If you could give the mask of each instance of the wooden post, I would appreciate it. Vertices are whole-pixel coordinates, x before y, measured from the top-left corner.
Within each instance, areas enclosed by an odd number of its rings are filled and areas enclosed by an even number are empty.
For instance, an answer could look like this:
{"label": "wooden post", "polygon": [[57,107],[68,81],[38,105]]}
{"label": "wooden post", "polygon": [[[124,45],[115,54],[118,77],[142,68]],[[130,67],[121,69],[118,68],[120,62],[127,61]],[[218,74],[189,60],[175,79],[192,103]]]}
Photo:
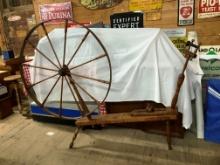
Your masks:
{"label": "wooden post", "polygon": [[70,149],[74,147],[73,146],[75,139],[76,139],[79,132],[81,128],[82,127],[79,127],[77,126],[74,131],[73,137],[71,142],[69,146]]}
{"label": "wooden post", "polygon": [[3,18],[2,17],[2,13],[0,10],[0,46],[2,50],[6,50],[7,48],[7,43],[5,34],[4,29]]}

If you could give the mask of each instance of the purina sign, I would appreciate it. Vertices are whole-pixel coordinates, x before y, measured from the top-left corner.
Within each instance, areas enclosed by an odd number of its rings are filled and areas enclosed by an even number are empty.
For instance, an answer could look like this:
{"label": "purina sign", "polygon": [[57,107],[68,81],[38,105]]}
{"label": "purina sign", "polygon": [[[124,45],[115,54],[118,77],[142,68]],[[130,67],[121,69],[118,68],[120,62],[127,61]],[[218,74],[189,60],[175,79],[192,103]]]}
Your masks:
{"label": "purina sign", "polygon": [[58,19],[72,19],[72,7],[71,2],[67,2],[63,3],[58,3],[48,4],[40,5],[40,10],[39,8],[40,16],[41,21],[55,20]]}

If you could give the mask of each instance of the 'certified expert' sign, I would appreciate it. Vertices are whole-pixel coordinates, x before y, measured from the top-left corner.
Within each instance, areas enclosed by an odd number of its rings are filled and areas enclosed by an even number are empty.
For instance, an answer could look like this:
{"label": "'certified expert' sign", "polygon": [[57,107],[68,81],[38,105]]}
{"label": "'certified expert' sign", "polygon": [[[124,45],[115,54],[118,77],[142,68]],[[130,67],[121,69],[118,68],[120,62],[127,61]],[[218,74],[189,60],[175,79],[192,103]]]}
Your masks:
{"label": "'certified expert' sign", "polygon": [[111,27],[114,28],[140,28],[144,27],[143,22],[143,13],[141,12],[126,12],[124,13],[117,13],[110,16],[111,23]]}

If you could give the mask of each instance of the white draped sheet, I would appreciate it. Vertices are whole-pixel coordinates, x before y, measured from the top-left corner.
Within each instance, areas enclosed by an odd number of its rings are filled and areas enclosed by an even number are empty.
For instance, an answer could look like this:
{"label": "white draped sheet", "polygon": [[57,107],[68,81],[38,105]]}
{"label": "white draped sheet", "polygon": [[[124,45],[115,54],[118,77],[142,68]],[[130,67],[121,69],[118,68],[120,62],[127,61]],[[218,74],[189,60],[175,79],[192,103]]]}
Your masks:
{"label": "white draped sheet", "polygon": [[[113,101],[117,102],[126,101],[131,101],[152,100],[156,102],[164,104],[166,106],[170,106],[175,90],[178,76],[182,69],[185,59],[172,43],[162,30],[155,28],[129,29],[118,29],[90,28],[99,38],[105,47],[109,55],[112,67],[112,85],[106,101]],[[201,80],[196,74],[201,74],[201,68],[190,62],[186,70],[184,83],[181,88],[177,105],[178,107],[178,111],[183,114],[183,119],[182,123],[185,128],[189,128],[192,122],[192,113],[191,100],[195,98],[195,90],[196,84],[200,84]],[[91,59],[95,54],[102,55],[103,51],[95,39],[89,34],[77,54],[74,60],[71,62],[70,67],[81,63],[86,60]],[[74,28],[68,29],[67,40],[66,61],[69,61],[80,42],[80,41],[87,31],[85,29]],[[62,65],[63,55],[63,49],[64,29],[54,29],[49,35],[58,57]],[[83,74],[95,76],[102,78],[109,75],[108,67],[104,66],[101,61],[83,68]],[[37,97],[43,100],[48,93],[52,85],[57,78],[57,76],[52,80],[48,81],[35,87]],[[43,37],[38,44],[38,48],[44,52],[54,63],[58,65],[57,61],[46,37]],[[55,74],[51,71],[45,71],[31,68],[31,75],[33,83],[43,79],[43,77]],[[36,51],[33,65],[40,66],[56,69],[53,65]],[[106,89],[103,87],[95,87],[88,84],[88,88],[93,88],[93,91],[98,98]],[[72,101],[73,99],[66,83],[64,83],[64,90],[65,94],[63,99],[67,101]],[[50,96],[49,100],[59,100],[58,92],[55,92]],[[55,91],[60,91],[60,85],[56,85]]]}

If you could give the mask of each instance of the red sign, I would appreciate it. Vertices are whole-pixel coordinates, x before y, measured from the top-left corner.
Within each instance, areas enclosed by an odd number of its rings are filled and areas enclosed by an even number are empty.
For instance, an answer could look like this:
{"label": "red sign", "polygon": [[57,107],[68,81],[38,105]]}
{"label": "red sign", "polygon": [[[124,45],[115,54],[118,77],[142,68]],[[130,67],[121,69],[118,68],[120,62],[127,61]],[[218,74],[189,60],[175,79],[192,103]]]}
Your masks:
{"label": "red sign", "polygon": [[178,0],[178,25],[193,25],[194,23],[194,8],[195,0]]}
{"label": "red sign", "polygon": [[220,16],[220,0],[200,0],[199,3],[199,9],[198,18],[204,18],[213,17]]}
{"label": "red sign", "polygon": [[48,4],[40,5],[40,17],[41,21],[55,20],[58,19],[72,19],[72,7],[71,2],[66,2],[64,3],[60,3]]}

